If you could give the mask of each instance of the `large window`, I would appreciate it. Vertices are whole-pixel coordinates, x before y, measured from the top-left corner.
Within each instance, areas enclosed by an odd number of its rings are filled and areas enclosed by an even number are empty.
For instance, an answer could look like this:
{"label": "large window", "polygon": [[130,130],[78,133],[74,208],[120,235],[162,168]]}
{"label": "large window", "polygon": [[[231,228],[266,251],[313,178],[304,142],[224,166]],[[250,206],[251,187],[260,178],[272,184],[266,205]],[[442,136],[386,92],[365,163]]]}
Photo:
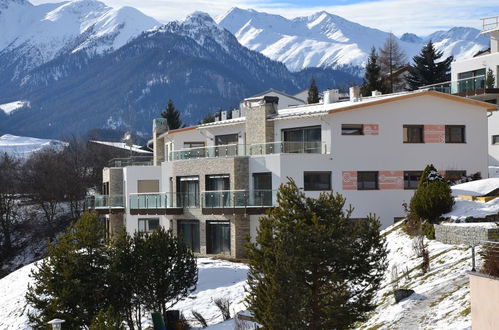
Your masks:
{"label": "large window", "polygon": [[424,143],[424,126],[422,125],[403,125],[403,142],[406,143]]}
{"label": "large window", "polygon": [[219,146],[220,145],[225,145],[238,144],[238,134],[228,134],[226,135],[219,135],[215,136],[215,145]]}
{"label": "large window", "polygon": [[378,172],[376,171],[360,171],[362,172],[357,172],[357,186],[358,190],[374,190],[378,189]]}
{"label": "large window", "polygon": [[445,179],[451,182],[454,182],[460,180],[464,177],[466,177],[466,171],[464,170],[449,170],[445,171]]}
{"label": "large window", "polygon": [[363,135],[363,125],[361,124],[342,124],[342,135]]}
{"label": "large window", "polygon": [[272,172],[264,172],[262,173],[253,173],[253,205],[269,206],[272,205]]}
{"label": "large window", "polygon": [[188,176],[184,177],[177,177],[177,203],[179,207],[195,207],[199,206],[199,180],[198,176]]}
{"label": "large window", "polygon": [[308,127],[304,127],[285,129],[282,130],[282,140],[284,143],[283,148],[283,152],[288,153],[321,153],[321,126],[310,126]]}
{"label": "large window", "polygon": [[222,174],[218,175],[206,175],[206,183],[205,190],[213,193],[208,193],[204,194],[205,198],[205,207],[228,207],[231,199],[230,192],[227,190],[230,190],[230,178],[228,174]]}
{"label": "large window", "polygon": [[320,191],[331,190],[331,172],[312,172],[304,172],[304,191]]}
{"label": "large window", "polygon": [[445,142],[448,143],[465,143],[465,126],[463,125],[446,125],[445,128]]}
{"label": "large window", "polygon": [[187,246],[194,252],[200,252],[200,240],[199,221],[195,220],[178,220],[177,227],[178,235],[182,237]]}
{"label": "large window", "polygon": [[138,231],[141,232],[151,232],[155,230],[159,227],[159,219],[140,219],[139,217],[138,222]]}
{"label": "large window", "polygon": [[492,138],[492,144],[495,145],[499,145],[499,135],[493,135]]}
{"label": "large window", "polygon": [[476,70],[465,72],[458,73],[458,80],[459,80],[457,84],[458,92],[462,93],[465,92],[474,91],[478,89],[483,89],[485,86],[485,76],[486,72],[485,68]]}
{"label": "large window", "polygon": [[230,221],[206,221],[206,232],[207,254],[213,254],[230,253],[231,246],[230,243],[231,239],[230,230]]}
{"label": "large window", "polygon": [[184,142],[183,148],[201,148],[205,147],[205,143],[203,142]]}
{"label": "large window", "polygon": [[420,171],[404,171],[404,189],[416,189],[418,186],[419,182],[422,172]]}

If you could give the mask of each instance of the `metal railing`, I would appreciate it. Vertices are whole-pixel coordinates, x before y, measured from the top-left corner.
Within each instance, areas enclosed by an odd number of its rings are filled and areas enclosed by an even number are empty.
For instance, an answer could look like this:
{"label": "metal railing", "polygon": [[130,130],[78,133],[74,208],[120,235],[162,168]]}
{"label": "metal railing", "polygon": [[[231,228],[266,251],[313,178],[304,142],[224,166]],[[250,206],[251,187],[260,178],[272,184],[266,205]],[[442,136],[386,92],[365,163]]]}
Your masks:
{"label": "metal railing", "polygon": [[277,190],[224,190],[220,191],[208,191],[202,192],[202,208],[240,208],[263,207],[274,207],[277,203]]}
{"label": "metal railing", "polygon": [[129,209],[134,210],[143,209],[141,210],[150,209],[163,209],[174,208],[195,207],[199,207],[199,195],[194,193],[179,193],[167,192],[165,193],[135,193],[129,195]]}
{"label": "metal railing", "polygon": [[485,84],[485,75],[475,76],[475,77],[459,79],[454,81],[450,81],[419,87],[419,89],[427,89],[436,91],[448,94],[463,94],[467,95],[474,94],[474,95],[485,94],[486,85]]}
{"label": "metal railing", "polygon": [[491,17],[481,18],[482,24],[482,33],[496,28],[499,27],[499,16],[495,16]]}
{"label": "metal railing", "polygon": [[124,208],[124,199],[123,195],[95,195],[91,196],[87,196],[85,200],[85,209],[97,209],[120,208]]}
{"label": "metal railing", "polygon": [[153,161],[152,156],[132,156],[134,157],[122,158],[117,158],[111,159],[108,163],[108,167],[116,167],[137,166],[149,166],[153,165]]}
{"label": "metal railing", "polygon": [[168,159],[171,161],[204,158],[232,157],[241,156],[249,156],[286,153],[319,154],[327,154],[327,144],[322,142],[290,142],[282,141],[280,142],[276,142],[257,144],[244,145],[240,144],[236,144],[217,146],[213,146],[194,148],[184,149],[170,152]]}

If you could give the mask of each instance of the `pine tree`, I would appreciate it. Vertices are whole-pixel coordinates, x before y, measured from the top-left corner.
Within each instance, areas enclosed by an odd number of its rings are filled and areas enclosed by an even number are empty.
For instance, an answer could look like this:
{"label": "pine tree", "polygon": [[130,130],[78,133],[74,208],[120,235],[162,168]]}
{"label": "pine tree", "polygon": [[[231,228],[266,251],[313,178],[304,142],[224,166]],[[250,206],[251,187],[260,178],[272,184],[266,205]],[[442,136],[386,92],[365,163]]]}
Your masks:
{"label": "pine tree", "polygon": [[439,59],[443,56],[443,52],[436,50],[431,40],[422,49],[419,55],[413,56],[413,62],[414,64],[409,67],[409,74],[407,79],[410,89],[415,90],[422,86],[443,82],[449,79],[448,74],[450,71],[450,66],[454,57],[450,56],[440,62]]}
{"label": "pine tree", "polygon": [[487,71],[485,82],[486,88],[492,89],[493,87],[494,89],[495,82],[495,78],[492,70],[489,68]]}
{"label": "pine tree", "polygon": [[183,124],[180,118],[180,113],[175,107],[172,100],[170,99],[169,98],[167,106],[163,112],[162,111],[161,116],[167,120],[168,126],[170,130],[178,129],[179,128],[183,127]]}
{"label": "pine tree", "polygon": [[406,65],[406,56],[405,54],[398,44],[394,35],[390,34],[388,38],[386,39],[384,44],[380,51],[378,58],[379,64],[381,68],[381,73],[386,79],[388,87],[388,92],[393,93],[397,87],[404,81],[400,74],[396,74],[396,71],[400,69]]}
{"label": "pine tree", "polygon": [[308,104],[312,104],[319,103],[319,94],[315,79],[312,78],[310,86],[308,92],[308,96],[307,100]]}
{"label": "pine tree", "polygon": [[433,165],[428,165],[422,173],[418,187],[410,201],[410,211],[415,213],[418,217],[431,223],[435,223],[441,215],[451,211],[454,204],[454,200],[449,186],[445,180],[438,172]]}
{"label": "pine tree", "polygon": [[378,57],[375,47],[372,47],[370,55],[365,69],[365,73],[363,85],[361,87],[361,91],[362,95],[366,96],[370,96],[373,91],[379,91],[383,93],[388,92],[384,84],[384,81],[381,76],[381,67],[377,64]]}
{"label": "pine tree", "polygon": [[344,329],[365,318],[367,313],[375,307],[373,300],[382,280],[386,265],[387,252],[384,238],[379,234],[380,222],[371,214],[365,221],[355,221],[350,218],[352,209],[344,210],[345,200],[340,194],[324,193],[317,198],[306,198],[293,181],[280,186],[277,198],[280,205],[261,218],[257,233],[256,242],[248,244],[249,269],[247,303],[257,322],[267,329]]}
{"label": "pine tree", "polygon": [[48,257],[39,262],[38,269],[33,271],[32,276],[34,285],[29,287],[25,298],[29,304],[39,311],[39,313],[29,314],[29,320],[35,327],[44,328],[50,319],[59,318],[66,320],[64,326],[69,329],[88,327],[99,311],[108,309],[105,281],[107,262],[104,250],[103,238],[105,229],[102,223],[95,214],[84,213],[78,222],[64,234],[60,236],[59,241],[54,244],[50,244],[48,248]]}

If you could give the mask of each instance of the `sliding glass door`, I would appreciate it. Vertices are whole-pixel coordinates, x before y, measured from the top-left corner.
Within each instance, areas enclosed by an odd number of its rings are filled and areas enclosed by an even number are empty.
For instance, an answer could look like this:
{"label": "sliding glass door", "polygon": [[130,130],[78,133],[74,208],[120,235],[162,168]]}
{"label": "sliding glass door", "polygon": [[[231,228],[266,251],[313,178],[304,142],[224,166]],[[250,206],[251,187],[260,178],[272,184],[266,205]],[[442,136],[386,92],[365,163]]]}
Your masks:
{"label": "sliding glass door", "polygon": [[207,245],[207,254],[229,254],[231,250],[230,225],[230,221],[207,221],[206,225]]}

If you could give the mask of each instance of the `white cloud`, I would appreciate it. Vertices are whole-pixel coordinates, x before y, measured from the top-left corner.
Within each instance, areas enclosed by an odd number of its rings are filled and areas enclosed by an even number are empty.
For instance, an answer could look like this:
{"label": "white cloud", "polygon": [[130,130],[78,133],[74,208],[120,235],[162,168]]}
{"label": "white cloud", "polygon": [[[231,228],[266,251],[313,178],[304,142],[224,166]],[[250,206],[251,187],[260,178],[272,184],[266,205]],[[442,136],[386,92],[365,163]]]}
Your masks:
{"label": "white cloud", "polygon": [[[162,22],[185,18],[189,14],[198,10],[207,12],[214,17],[224,13],[232,7],[251,8],[281,15],[289,18],[306,15],[322,10],[327,11],[366,26],[392,32],[399,35],[405,32],[411,32],[421,35],[425,35],[440,29],[447,29],[453,26],[469,26],[480,28],[480,17],[499,15],[499,0],[386,0],[370,1],[362,3],[332,6],[299,7],[288,4],[284,1],[239,0],[103,0],[101,0],[111,7],[128,6],[134,7]],[[47,0],[31,0],[36,4],[47,2]],[[48,2],[60,2],[50,0]]]}

